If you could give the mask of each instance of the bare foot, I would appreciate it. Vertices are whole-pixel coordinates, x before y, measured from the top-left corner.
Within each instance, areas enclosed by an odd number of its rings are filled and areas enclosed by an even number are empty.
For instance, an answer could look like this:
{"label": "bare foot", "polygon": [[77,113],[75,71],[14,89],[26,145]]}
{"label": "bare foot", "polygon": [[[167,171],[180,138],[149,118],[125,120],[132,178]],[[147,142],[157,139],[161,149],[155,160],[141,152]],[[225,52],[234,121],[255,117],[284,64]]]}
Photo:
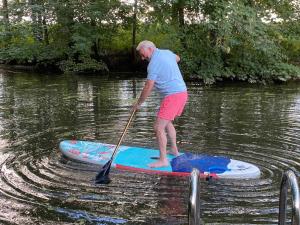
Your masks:
{"label": "bare foot", "polygon": [[159,160],[153,163],[147,165],[152,168],[165,167],[169,166],[169,164],[168,160]]}

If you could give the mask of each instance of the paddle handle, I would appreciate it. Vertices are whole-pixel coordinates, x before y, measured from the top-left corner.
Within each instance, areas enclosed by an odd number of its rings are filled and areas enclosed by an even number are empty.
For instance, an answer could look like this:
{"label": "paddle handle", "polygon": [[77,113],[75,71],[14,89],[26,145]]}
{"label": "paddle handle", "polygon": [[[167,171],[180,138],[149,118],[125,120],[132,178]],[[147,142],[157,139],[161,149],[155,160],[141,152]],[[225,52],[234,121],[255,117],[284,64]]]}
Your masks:
{"label": "paddle handle", "polygon": [[123,131],[121,136],[115,148],[111,157],[111,159],[111,161],[110,159],[111,162],[114,157],[122,142],[125,135],[132,120],[136,111],[137,111],[137,108],[134,108],[132,111],[132,112],[128,121],[125,128],[124,127],[124,131]]}

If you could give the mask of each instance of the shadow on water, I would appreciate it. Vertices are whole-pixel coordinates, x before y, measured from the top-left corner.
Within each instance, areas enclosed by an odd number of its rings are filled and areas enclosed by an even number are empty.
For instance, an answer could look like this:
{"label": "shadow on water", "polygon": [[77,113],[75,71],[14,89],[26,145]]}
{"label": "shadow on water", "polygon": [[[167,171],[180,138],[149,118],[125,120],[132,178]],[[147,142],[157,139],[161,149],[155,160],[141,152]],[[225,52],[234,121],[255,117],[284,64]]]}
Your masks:
{"label": "shadow on water", "polygon": [[[141,91],[144,83],[144,79],[110,79],[106,77],[88,76],[46,75],[17,73],[9,74],[2,71],[0,77],[0,194],[1,201],[0,224],[176,224],[187,224],[188,178],[162,176],[116,170],[111,171],[112,184],[97,187],[91,182],[100,167],[62,159],[57,144],[64,139],[97,140],[108,143],[116,143],[128,119],[130,107]],[[258,165],[262,172],[261,178],[249,180],[216,180],[201,183],[201,215],[205,224],[277,224],[279,189],[282,172],[291,167],[299,171],[300,154],[300,84],[292,84],[265,86],[242,84],[229,84],[206,87],[193,83],[189,83],[189,102],[183,116],[176,121],[178,144],[181,149],[192,152],[226,156]],[[152,129],[159,96],[153,94],[138,113],[125,139],[124,145],[151,147],[157,147]]]}

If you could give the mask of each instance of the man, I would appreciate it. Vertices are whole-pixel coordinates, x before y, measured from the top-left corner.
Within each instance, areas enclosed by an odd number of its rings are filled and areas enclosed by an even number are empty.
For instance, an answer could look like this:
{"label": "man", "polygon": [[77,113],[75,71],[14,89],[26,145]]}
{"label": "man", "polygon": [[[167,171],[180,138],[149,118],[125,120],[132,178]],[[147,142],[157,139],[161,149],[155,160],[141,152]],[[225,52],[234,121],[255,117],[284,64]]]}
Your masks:
{"label": "man", "polygon": [[167,157],[167,137],[166,132],[168,133],[171,143],[171,149],[168,153],[178,156],[179,154],[176,142],[176,131],[172,123],[172,122],[176,117],[181,115],[188,98],[187,89],[181,73],[177,64],[180,60],[179,56],[168,50],[159,49],[150,41],[145,40],[145,41],[140,42],[136,49],[139,53],[142,60],[146,59],[149,63],[147,69],[147,80],[137,102],[132,108],[137,110],[150,94],[154,86],[163,98],[161,102],[160,106],[154,126],[154,128],[160,152],[160,159],[157,161],[147,166],[154,168],[161,167],[165,167],[169,165]]}

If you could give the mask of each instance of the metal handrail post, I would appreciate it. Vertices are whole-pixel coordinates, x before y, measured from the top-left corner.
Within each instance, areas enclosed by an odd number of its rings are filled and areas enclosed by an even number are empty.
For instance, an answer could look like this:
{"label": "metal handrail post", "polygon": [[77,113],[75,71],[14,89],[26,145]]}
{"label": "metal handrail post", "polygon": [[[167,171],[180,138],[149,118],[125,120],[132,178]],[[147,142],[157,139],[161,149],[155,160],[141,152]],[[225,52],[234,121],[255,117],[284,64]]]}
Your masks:
{"label": "metal handrail post", "polygon": [[190,176],[189,198],[188,211],[188,219],[189,225],[199,225],[201,224],[200,217],[200,183],[199,170],[195,169],[193,169]]}
{"label": "metal handrail post", "polygon": [[281,182],[280,192],[279,205],[279,225],[285,225],[286,223],[286,216],[287,200],[288,184],[291,188],[292,196],[292,225],[299,225],[300,223],[300,208],[299,210],[300,204],[300,199],[298,182],[297,178],[295,174],[292,170],[287,170],[283,175]]}

